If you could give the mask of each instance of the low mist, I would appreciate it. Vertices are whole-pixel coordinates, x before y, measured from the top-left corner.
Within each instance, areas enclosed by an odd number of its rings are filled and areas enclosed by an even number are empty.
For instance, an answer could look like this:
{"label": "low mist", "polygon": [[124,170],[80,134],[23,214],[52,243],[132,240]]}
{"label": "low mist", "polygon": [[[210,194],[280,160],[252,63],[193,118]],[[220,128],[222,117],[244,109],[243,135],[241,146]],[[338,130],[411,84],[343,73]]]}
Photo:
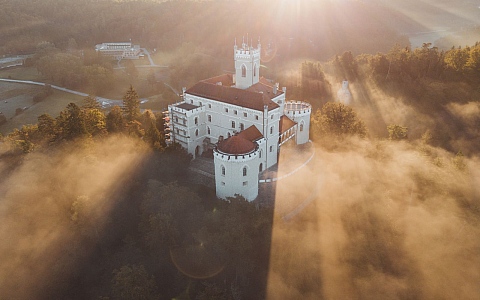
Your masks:
{"label": "low mist", "polygon": [[[440,149],[419,143],[346,139],[341,142],[332,142],[328,150],[317,143],[315,158],[308,166],[295,175],[278,182],[276,196],[276,218],[273,231],[268,289],[268,299],[478,299],[480,292],[480,186],[480,159],[459,157]],[[282,161],[278,170],[282,174]]]}
{"label": "low mist", "polygon": [[21,162],[2,179],[0,185],[0,271],[0,299],[32,299],[53,298],[52,290],[60,290],[66,287],[69,282],[81,269],[80,263],[93,251],[95,244],[104,236],[102,230],[109,221],[109,215],[123,196],[122,192],[131,180],[132,173],[145,156],[146,152],[144,147],[126,138],[111,137],[101,142],[91,142],[73,143],[45,153],[39,151],[26,155]]}

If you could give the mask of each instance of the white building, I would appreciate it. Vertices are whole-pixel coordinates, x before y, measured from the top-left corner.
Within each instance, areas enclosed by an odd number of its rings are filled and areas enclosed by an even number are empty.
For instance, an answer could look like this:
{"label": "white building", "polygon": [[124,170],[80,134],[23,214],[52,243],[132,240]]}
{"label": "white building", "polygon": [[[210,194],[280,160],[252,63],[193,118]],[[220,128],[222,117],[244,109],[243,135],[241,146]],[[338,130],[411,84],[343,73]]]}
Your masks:
{"label": "white building", "polygon": [[234,197],[237,193],[252,202],[258,195],[258,182],[260,173],[277,164],[280,146],[291,139],[297,144],[305,144],[309,139],[311,104],[299,101],[286,101],[286,87],[280,90],[277,84],[273,84],[259,75],[261,46],[259,42],[256,48],[243,42],[241,47],[234,46],[235,75],[226,74],[201,81],[188,89],[183,89],[183,101],[169,106],[166,126],[170,133],[166,135],[168,143],[175,142],[183,146],[194,158],[209,150],[213,150],[215,173],[216,193],[219,198]]}
{"label": "white building", "polygon": [[96,51],[101,53],[102,55],[114,57],[112,58],[116,59],[139,59],[141,52],[140,45],[134,45],[130,42],[121,42],[119,43],[107,43],[97,44],[95,48]]}
{"label": "white building", "polygon": [[343,80],[345,81],[342,81],[342,85],[340,89],[337,92],[337,98],[338,102],[339,102],[346,105],[350,105],[352,98],[351,92],[349,90],[349,84],[347,80]]}

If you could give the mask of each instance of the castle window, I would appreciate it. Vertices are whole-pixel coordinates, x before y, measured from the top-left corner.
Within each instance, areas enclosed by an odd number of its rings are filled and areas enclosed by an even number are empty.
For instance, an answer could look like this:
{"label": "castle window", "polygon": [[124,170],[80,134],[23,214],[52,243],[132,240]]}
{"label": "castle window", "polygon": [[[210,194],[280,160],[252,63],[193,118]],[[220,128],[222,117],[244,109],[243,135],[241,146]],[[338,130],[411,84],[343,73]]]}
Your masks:
{"label": "castle window", "polygon": [[195,101],[191,100],[191,104],[195,103],[193,102]]}
{"label": "castle window", "polygon": [[237,110],[234,110],[234,115],[237,115]]}
{"label": "castle window", "polygon": [[246,112],[244,112],[244,117],[248,117],[248,113]]}
{"label": "castle window", "polygon": [[244,181],[243,184],[243,186],[247,186],[248,185],[248,181]]}
{"label": "castle window", "polygon": [[227,114],[229,110],[227,109],[229,108],[225,108],[225,111]]}
{"label": "castle window", "polygon": [[304,124],[302,122],[300,125],[300,132],[302,132],[304,128]]}
{"label": "castle window", "polygon": [[270,134],[273,134],[273,127],[274,126],[270,127]]}
{"label": "castle window", "polygon": [[202,102],[199,102],[199,106],[202,106]]}
{"label": "castle window", "polygon": [[195,117],[194,121],[195,125],[198,125],[198,117]]}
{"label": "castle window", "polygon": [[198,136],[199,132],[197,128],[195,131],[195,136]]}
{"label": "castle window", "polygon": [[242,65],[242,77],[246,77],[246,66],[244,65]]}
{"label": "castle window", "polygon": [[235,121],[232,121],[231,124],[232,128],[236,128],[236,126]]}
{"label": "castle window", "polygon": [[259,168],[259,172],[262,172],[263,170],[263,165],[264,164],[260,163]]}
{"label": "castle window", "polygon": [[211,134],[211,130],[210,127],[207,127],[207,134],[211,135],[209,134]]}
{"label": "castle window", "polygon": [[222,176],[225,176],[226,172],[225,168],[222,164],[221,168],[221,172]]}
{"label": "castle window", "polygon": [[271,118],[273,120],[274,115],[272,113]]}
{"label": "castle window", "polygon": [[208,122],[211,122],[212,120],[212,116],[211,115],[207,115]]}
{"label": "castle window", "polygon": [[175,122],[178,122],[178,117],[175,117]]}
{"label": "castle window", "polygon": [[244,124],[242,123],[240,123],[240,130],[243,131],[244,129]]}
{"label": "castle window", "polygon": [[262,150],[260,150],[259,154],[259,158],[262,158]]}
{"label": "castle window", "polygon": [[256,75],[256,71],[257,67],[256,64],[254,64],[253,73],[254,78]]}
{"label": "castle window", "polygon": [[273,152],[273,146],[270,146],[269,150],[271,151],[269,152]]}
{"label": "castle window", "polygon": [[258,120],[259,120],[259,116],[257,115],[255,115],[255,119]]}
{"label": "castle window", "polygon": [[243,167],[243,176],[247,176],[247,167]]}
{"label": "castle window", "polygon": [[208,104],[208,108],[212,108],[212,105],[210,104]]}

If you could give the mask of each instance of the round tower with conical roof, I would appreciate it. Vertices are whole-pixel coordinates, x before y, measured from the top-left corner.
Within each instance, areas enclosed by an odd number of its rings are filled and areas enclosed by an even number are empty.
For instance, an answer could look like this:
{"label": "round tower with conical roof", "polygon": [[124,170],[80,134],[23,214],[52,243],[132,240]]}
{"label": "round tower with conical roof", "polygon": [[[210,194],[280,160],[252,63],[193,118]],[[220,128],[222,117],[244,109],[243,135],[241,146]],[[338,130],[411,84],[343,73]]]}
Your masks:
{"label": "round tower with conical roof", "polygon": [[215,177],[216,191],[217,197],[224,199],[237,195],[241,195],[248,201],[252,201],[256,199],[258,195],[258,188],[259,164],[261,164],[259,157],[259,146],[256,142],[252,142],[240,136],[236,135],[229,138],[221,142],[215,147],[214,152]]}

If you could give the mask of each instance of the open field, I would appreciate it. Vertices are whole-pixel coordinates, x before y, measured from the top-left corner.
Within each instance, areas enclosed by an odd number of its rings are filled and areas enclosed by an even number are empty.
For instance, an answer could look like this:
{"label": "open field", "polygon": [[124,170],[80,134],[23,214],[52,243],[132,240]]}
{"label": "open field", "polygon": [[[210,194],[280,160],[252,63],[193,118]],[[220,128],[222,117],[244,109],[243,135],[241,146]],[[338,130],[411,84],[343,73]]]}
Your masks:
{"label": "open field", "polygon": [[0,78],[7,78],[21,80],[25,80],[40,81],[45,82],[44,79],[41,74],[38,73],[35,67],[14,67],[16,68],[12,68],[0,70]]}
{"label": "open field", "polygon": [[[0,85],[0,110],[5,115],[8,120],[6,124],[0,126],[0,133],[4,135],[8,134],[15,128],[19,128],[23,125],[28,124],[33,124],[37,123],[37,117],[45,113],[49,114],[55,118],[69,103],[73,102],[79,104],[83,99],[83,97],[55,90],[54,93],[41,102],[34,104],[32,99],[34,95],[42,90],[42,87],[33,86],[24,84],[9,83],[1,82]],[[24,112],[16,116],[14,111],[18,108],[25,108]]]}

